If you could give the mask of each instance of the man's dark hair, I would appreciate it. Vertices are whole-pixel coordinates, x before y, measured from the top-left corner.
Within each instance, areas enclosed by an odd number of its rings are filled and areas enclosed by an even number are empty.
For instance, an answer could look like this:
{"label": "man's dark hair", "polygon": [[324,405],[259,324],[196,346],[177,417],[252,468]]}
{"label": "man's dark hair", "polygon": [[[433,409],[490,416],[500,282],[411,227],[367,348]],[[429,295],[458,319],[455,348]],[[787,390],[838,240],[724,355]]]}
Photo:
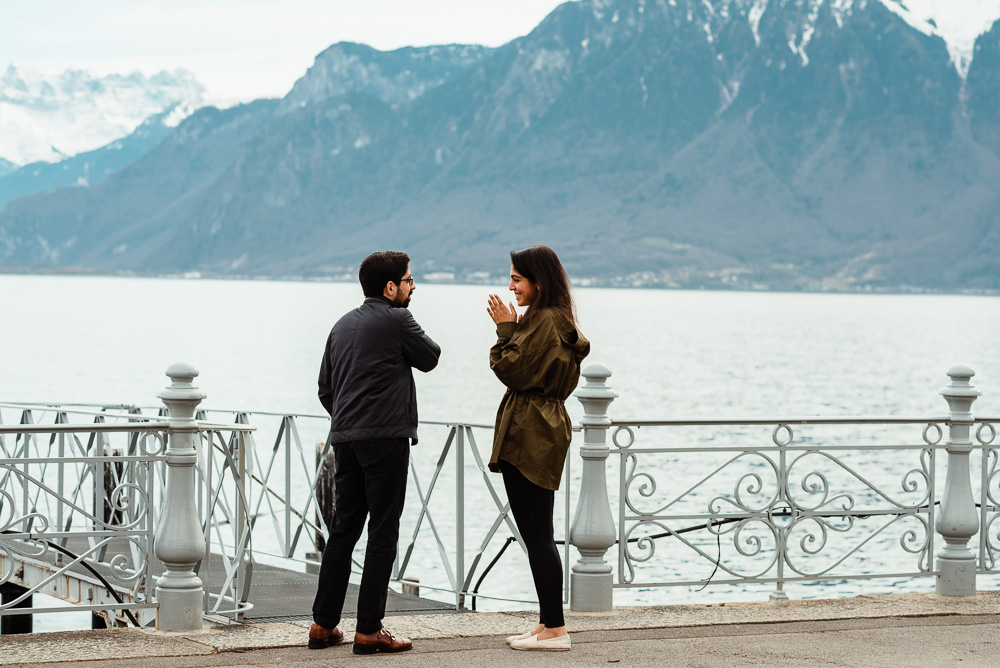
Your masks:
{"label": "man's dark hair", "polygon": [[576,322],[575,307],[571,292],[569,279],[556,253],[548,246],[539,245],[518,251],[511,251],[510,255],[513,268],[537,287],[538,293],[522,318],[522,322],[529,320],[538,311],[545,308],[552,308],[562,313],[572,322]]}
{"label": "man's dark hair", "polygon": [[372,253],[362,261],[359,271],[359,278],[365,297],[382,297],[384,288],[390,281],[398,284],[406,273],[411,259],[406,253],[398,251],[384,251]]}

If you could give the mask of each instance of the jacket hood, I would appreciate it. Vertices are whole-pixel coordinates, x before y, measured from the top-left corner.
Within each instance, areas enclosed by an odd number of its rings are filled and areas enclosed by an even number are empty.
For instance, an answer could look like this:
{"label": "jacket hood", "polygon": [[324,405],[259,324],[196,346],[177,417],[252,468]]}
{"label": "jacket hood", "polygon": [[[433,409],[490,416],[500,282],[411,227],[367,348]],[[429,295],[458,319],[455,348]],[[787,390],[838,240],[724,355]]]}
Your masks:
{"label": "jacket hood", "polygon": [[556,311],[556,317],[553,319],[560,339],[572,349],[575,355],[577,364],[588,355],[590,348],[590,343],[575,324],[570,321],[565,315]]}

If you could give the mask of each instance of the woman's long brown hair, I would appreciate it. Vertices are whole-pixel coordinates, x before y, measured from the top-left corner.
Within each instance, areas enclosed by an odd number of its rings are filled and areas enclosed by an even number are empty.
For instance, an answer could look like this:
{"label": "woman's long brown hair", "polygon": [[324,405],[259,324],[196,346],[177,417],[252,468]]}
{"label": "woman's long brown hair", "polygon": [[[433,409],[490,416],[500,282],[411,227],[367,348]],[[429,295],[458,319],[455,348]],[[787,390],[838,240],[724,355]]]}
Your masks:
{"label": "woman's long brown hair", "polygon": [[510,255],[513,268],[522,276],[538,287],[538,293],[523,316],[522,322],[530,320],[534,313],[545,308],[552,308],[559,311],[575,324],[576,320],[576,311],[571,292],[569,278],[558,257],[552,249],[543,245],[537,245],[518,251],[511,251]]}

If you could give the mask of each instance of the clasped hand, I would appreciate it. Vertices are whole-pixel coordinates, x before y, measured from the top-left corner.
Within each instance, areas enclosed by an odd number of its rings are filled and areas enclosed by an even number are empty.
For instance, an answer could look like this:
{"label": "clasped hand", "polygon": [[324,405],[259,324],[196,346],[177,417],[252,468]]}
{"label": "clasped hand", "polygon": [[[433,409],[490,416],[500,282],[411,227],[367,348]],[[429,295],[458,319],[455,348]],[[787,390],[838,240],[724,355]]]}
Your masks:
{"label": "clasped hand", "polygon": [[488,300],[487,312],[496,325],[502,322],[518,322],[519,318],[516,313],[513,303],[506,306],[497,294],[491,294]]}

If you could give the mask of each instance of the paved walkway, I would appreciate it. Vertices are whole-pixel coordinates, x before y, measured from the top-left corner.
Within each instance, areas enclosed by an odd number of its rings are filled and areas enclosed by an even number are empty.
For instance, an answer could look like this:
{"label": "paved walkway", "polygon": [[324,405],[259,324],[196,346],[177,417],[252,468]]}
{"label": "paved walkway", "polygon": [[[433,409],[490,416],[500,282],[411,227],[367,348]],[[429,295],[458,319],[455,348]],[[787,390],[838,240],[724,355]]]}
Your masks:
{"label": "paved walkway", "polygon": [[[616,609],[609,613],[567,613],[575,648],[569,653],[520,653],[506,647],[502,636],[526,630],[536,617],[531,613],[480,613],[395,616],[388,619],[391,630],[415,638],[414,650],[400,655],[370,657],[353,655],[348,645],[314,651],[306,650],[307,622],[282,622],[208,628],[200,633],[171,635],[135,628],[2,637],[0,641],[0,664],[39,668],[83,661],[88,668],[134,667],[139,660],[154,658],[156,668],[188,668],[216,666],[338,666],[385,665],[436,668],[479,666],[578,666],[641,665],[672,666],[835,666],[866,667],[931,666],[996,667],[1000,661],[1000,594],[984,592],[969,598],[948,598],[927,594],[868,596],[831,600],[795,601],[781,607],[758,603],[740,603]],[[351,638],[351,619],[343,625]]]}

